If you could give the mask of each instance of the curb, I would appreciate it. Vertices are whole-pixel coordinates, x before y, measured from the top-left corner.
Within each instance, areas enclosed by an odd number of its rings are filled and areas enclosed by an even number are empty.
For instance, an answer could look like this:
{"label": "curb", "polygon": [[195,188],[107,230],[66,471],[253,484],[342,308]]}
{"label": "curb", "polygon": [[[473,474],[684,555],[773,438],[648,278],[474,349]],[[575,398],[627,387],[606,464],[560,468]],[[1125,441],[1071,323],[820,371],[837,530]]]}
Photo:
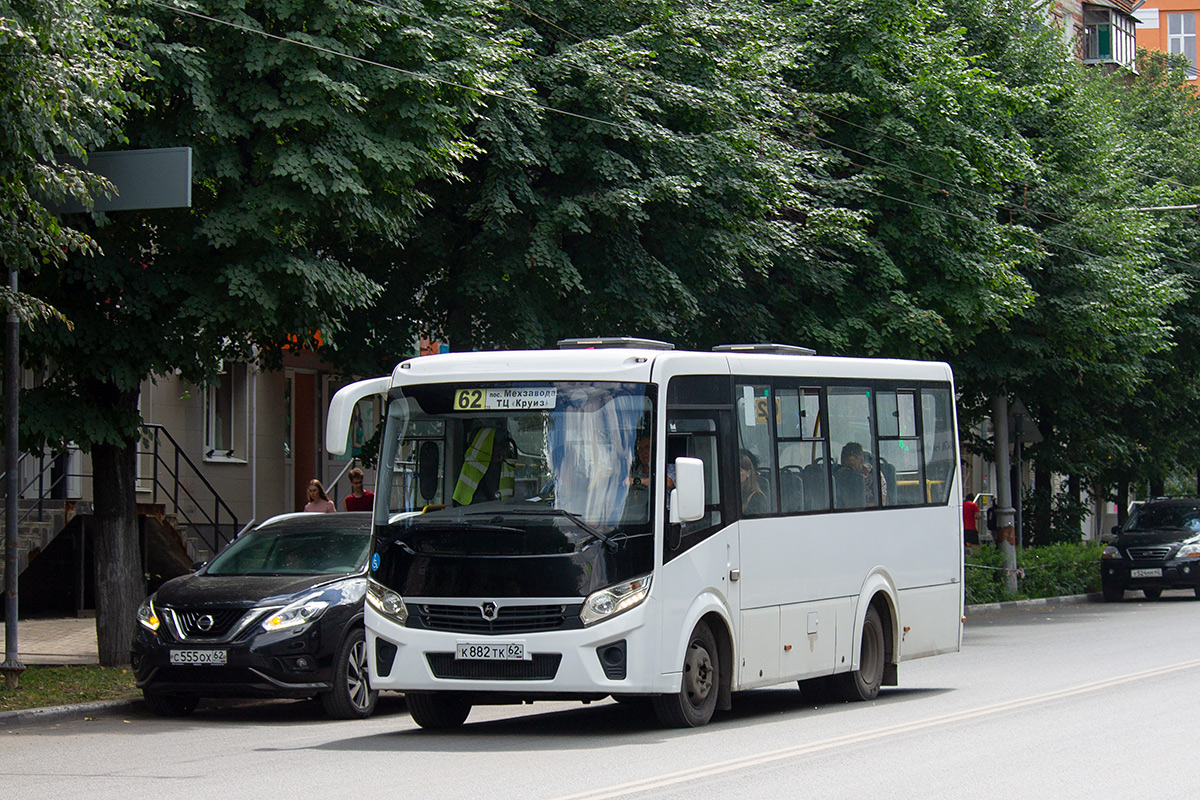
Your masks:
{"label": "curb", "polygon": [[0,728],[9,728],[31,724],[39,724],[72,720],[85,721],[89,715],[112,715],[119,711],[130,710],[143,701],[139,698],[131,698],[123,700],[96,701],[69,705],[24,709],[4,712],[0,712]]}
{"label": "curb", "polygon": [[969,605],[965,608],[967,615],[1005,610],[1005,609],[1026,607],[1074,605],[1103,602],[1103,595],[1098,593],[1075,595],[1000,602],[996,603]]}

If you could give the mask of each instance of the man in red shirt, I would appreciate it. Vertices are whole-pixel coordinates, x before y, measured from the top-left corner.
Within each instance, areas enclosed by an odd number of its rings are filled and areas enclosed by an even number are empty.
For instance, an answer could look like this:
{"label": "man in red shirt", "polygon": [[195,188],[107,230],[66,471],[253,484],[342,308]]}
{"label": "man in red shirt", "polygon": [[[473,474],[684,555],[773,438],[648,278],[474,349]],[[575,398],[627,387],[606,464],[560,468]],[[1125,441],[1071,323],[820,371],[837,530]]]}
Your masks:
{"label": "man in red shirt", "polygon": [[976,502],[972,499],[965,499],[962,505],[963,511],[964,546],[978,546],[980,542],[978,528],[978,521],[980,510]]}
{"label": "man in red shirt", "polygon": [[364,474],[361,468],[355,467],[349,471],[348,475],[351,486],[351,493],[346,496],[344,502],[346,511],[372,511],[374,494],[370,491],[364,491]]}

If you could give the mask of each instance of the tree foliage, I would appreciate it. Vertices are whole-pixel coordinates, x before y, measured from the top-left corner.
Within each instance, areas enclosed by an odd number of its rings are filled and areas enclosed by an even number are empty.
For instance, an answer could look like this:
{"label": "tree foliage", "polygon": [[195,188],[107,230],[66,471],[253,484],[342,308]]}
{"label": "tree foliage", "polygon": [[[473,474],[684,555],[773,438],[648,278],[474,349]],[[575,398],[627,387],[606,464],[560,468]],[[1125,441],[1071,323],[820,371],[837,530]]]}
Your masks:
{"label": "tree foliage", "polygon": [[[63,222],[51,209],[71,199],[89,206],[94,198],[112,189],[107,183],[63,158],[85,158],[88,150],[107,141],[120,141],[125,110],[138,104],[137,96],[130,91],[130,81],[139,74],[143,61],[122,45],[130,40],[130,28],[107,23],[106,4],[89,0],[61,0],[49,3],[19,0],[1,0],[0,5],[0,135],[0,263],[8,270],[38,271],[61,264],[70,252],[93,253],[97,245],[87,234]],[[16,293],[6,286],[0,293],[0,306],[14,309],[27,324],[39,319],[65,320],[51,306],[31,295]]]}
{"label": "tree foliage", "polygon": [[[98,610],[101,655],[106,664],[128,658],[128,622],[143,592],[138,567],[132,452],[138,436],[140,382],[173,371],[195,384],[212,377],[223,358],[255,359],[278,365],[283,348],[337,343],[347,316],[366,304],[378,289],[357,267],[354,248],[359,241],[397,242],[430,200],[419,184],[456,179],[458,164],[474,147],[460,129],[474,117],[495,65],[486,36],[471,35],[477,3],[414,3],[403,9],[362,3],[273,0],[251,6],[236,2],[206,4],[203,15],[188,6],[139,5],[122,9],[130,23],[144,32],[138,48],[153,58],[142,93],[147,104],[130,112],[120,132],[133,147],[191,146],[194,182],[191,208],[90,215],[79,222],[100,249],[30,277],[31,288],[77,321],[73,329],[41,324],[22,354],[31,368],[48,368],[43,382],[27,392],[21,432],[29,444],[74,442],[92,455],[96,476],[104,475],[108,491],[96,490],[97,580],[106,600]],[[456,20],[455,26],[426,26],[431,17]]]}

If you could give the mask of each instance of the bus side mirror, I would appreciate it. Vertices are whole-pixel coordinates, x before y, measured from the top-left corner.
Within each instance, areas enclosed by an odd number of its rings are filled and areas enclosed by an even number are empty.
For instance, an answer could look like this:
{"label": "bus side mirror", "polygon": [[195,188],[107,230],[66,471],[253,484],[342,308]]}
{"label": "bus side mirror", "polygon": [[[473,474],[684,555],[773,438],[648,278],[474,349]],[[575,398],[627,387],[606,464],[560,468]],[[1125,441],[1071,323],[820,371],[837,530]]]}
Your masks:
{"label": "bus side mirror", "polygon": [[704,516],[705,508],[704,463],[700,458],[680,457],[675,460],[675,487],[670,494],[670,522],[675,523],[696,521]]}
{"label": "bus side mirror", "polygon": [[331,402],[326,427],[326,450],[330,455],[343,456],[347,451],[351,423],[355,405],[364,398],[375,395],[386,395],[391,383],[390,375],[361,381],[347,385],[336,393]]}

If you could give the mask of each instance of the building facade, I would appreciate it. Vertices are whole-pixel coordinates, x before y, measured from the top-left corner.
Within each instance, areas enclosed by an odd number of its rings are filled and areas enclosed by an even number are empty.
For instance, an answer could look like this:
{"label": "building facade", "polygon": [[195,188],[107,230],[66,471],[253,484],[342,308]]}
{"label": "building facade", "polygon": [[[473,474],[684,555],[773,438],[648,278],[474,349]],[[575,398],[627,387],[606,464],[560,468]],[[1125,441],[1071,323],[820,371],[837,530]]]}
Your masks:
{"label": "building facade", "polygon": [[1200,13],[1200,0],[1149,0],[1133,12],[1138,21],[1136,38],[1138,47],[1184,56],[1190,64],[1189,77],[1193,83],[1199,85],[1197,69],[1196,26],[1197,17]]}

